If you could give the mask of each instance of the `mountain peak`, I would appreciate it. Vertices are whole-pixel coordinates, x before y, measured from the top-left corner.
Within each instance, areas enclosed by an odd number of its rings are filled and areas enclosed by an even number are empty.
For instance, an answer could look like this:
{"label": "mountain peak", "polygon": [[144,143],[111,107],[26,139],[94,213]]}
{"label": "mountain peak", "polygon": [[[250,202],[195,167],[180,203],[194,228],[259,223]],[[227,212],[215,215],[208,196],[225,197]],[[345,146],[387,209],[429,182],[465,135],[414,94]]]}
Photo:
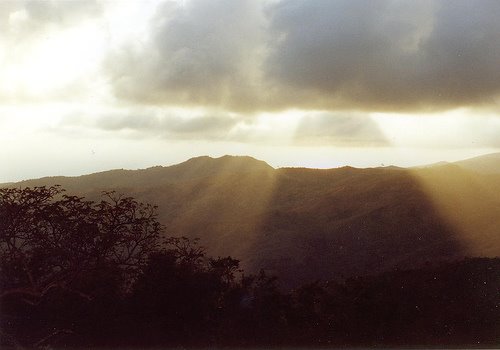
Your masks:
{"label": "mountain peak", "polygon": [[192,167],[199,168],[199,170],[214,170],[243,172],[265,170],[271,170],[275,169],[265,162],[249,156],[241,156],[225,155],[220,157],[215,158],[208,156],[201,156],[192,158],[182,163],[172,166],[173,167]]}

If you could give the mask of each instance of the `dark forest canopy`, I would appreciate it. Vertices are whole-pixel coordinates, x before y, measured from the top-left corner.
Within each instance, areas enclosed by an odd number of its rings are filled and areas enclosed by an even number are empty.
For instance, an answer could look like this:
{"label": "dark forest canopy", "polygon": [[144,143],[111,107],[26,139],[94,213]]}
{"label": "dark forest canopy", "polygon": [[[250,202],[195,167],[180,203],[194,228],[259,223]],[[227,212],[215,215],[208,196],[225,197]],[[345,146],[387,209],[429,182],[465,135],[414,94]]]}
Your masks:
{"label": "dark forest canopy", "polygon": [[197,241],[181,237],[163,238],[165,228],[158,222],[156,207],[110,192],[104,193],[101,201],[94,202],[65,194],[61,188],[55,186],[18,189],[0,189],[0,319],[1,345],[17,348],[72,347],[235,346],[470,346],[496,346],[500,337],[500,259],[477,258],[439,264],[432,264],[413,270],[388,272],[376,276],[352,278],[340,282],[312,281],[288,292],[279,287],[279,279],[263,272],[253,275],[245,275],[233,257],[209,257]]}

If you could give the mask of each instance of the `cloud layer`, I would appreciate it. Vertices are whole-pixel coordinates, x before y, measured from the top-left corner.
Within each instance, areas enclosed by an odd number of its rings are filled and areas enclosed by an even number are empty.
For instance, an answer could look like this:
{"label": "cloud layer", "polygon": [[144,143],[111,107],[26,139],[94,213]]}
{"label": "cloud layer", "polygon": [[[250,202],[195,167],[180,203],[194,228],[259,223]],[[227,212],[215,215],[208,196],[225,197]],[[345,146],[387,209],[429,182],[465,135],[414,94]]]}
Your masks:
{"label": "cloud layer", "polygon": [[254,104],[261,87],[257,82],[259,70],[256,65],[261,59],[264,38],[262,30],[263,18],[261,4],[253,0],[234,1],[230,0],[218,0],[216,1],[189,1],[184,5],[174,5],[166,3],[159,7],[150,24],[149,38],[142,45],[126,47],[111,55],[108,60],[108,71],[112,77],[115,92],[119,97],[147,103],[158,103],[179,105],[214,106],[223,106],[230,109],[253,108],[248,106]]}
{"label": "cloud layer", "polygon": [[493,0],[444,0],[411,2],[396,0],[294,0],[270,2],[218,0],[210,1],[192,0],[183,5],[166,4],[159,7],[150,25],[149,37],[143,44],[126,47],[110,56],[108,74],[112,77],[114,92],[121,98],[143,103],[216,106],[235,111],[257,111],[295,108],[333,110],[344,109],[374,111],[422,111],[451,109],[466,106],[495,106],[499,103],[500,83],[500,34],[500,2]]}
{"label": "cloud layer", "polygon": [[[56,88],[59,96],[61,92],[95,88],[80,74],[63,71],[93,60],[102,66],[93,70],[107,83],[113,97],[123,101],[148,105],[218,108],[233,112],[248,113],[293,109],[416,112],[456,109],[462,107],[496,109],[500,102],[500,20],[500,2],[496,0],[424,0],[412,2],[401,0],[212,0],[188,0],[179,2],[165,1],[142,6],[153,9],[142,31],[117,45],[113,34],[113,15],[121,8],[114,3],[85,1],[9,1],[0,3],[0,56],[4,67],[14,67],[16,76],[1,77],[12,86],[0,86],[0,99],[16,94],[17,98],[51,93]],[[47,63],[47,74],[39,74],[30,78],[30,70],[42,71],[40,60]],[[96,45],[88,45],[89,34],[93,29]],[[92,24],[80,31],[76,30],[79,23]],[[79,61],[72,52],[90,58]],[[88,55],[91,50],[103,50],[102,54]],[[76,29],[61,37],[57,35],[69,29]],[[121,30],[126,26],[126,22],[118,25]],[[72,76],[80,81],[70,81]]]}
{"label": "cloud layer", "polygon": [[381,131],[377,123],[365,115],[355,114],[342,114],[320,113],[322,114],[305,115],[300,121],[297,127],[294,140],[297,144],[308,145],[321,145],[344,146],[356,147],[359,146],[388,146],[389,144],[386,138]]}
{"label": "cloud layer", "polygon": [[[125,2],[54,1],[0,1],[0,102],[16,107],[25,104],[38,108],[34,118],[48,119],[59,112],[62,122],[54,127],[57,132],[122,136],[139,139],[237,141],[242,143],[356,147],[387,146],[387,125],[379,124],[374,112],[397,112],[390,115],[427,115],[429,119],[437,119],[431,112],[466,111],[466,116],[487,115],[488,119],[475,118],[467,128],[461,124],[449,130],[468,131],[470,137],[451,138],[447,145],[454,147],[468,140],[467,146],[500,147],[497,136],[500,98],[500,2],[496,0],[418,0],[210,0]],[[455,117],[422,128],[417,138],[400,141],[401,145],[422,145],[431,128],[439,141],[446,132],[442,127],[458,121]],[[403,138],[405,127],[394,127],[390,140]]]}

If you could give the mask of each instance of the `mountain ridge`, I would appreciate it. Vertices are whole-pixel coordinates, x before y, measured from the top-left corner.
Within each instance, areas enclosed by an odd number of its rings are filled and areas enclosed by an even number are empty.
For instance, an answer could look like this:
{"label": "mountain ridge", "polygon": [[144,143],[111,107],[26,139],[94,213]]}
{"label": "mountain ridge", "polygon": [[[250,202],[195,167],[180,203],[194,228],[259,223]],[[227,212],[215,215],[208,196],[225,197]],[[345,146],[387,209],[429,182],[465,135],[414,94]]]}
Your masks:
{"label": "mountain ridge", "polygon": [[159,220],[167,226],[166,235],[200,238],[200,242],[212,256],[232,256],[241,260],[244,271],[255,272],[264,269],[279,276],[286,286],[295,286],[314,279],[329,279],[378,273],[396,268],[418,267],[428,261],[452,260],[470,256],[500,256],[500,240],[497,229],[500,225],[500,175],[484,175],[453,164],[419,169],[405,169],[389,167],[369,168],[342,167],[329,169],[285,168],[275,169],[264,162],[250,157],[225,156],[217,158],[197,157],[176,165],[136,170],[117,170],[69,178],[59,177],[25,181],[12,186],[61,185],[69,193],[95,200],[99,199],[102,191],[113,190],[158,206]]}
{"label": "mountain ridge", "polygon": [[[241,165],[247,163],[247,167],[240,167],[239,171],[251,169],[251,165],[256,168],[271,170],[284,169],[300,169],[327,170],[345,168],[362,169],[375,168],[399,170],[410,169],[421,169],[453,165],[461,167],[465,169],[487,174],[493,174],[500,173],[500,152],[482,155],[453,162],[444,161],[407,168],[393,165],[382,166],[378,167],[359,168],[348,165],[330,168],[287,167],[274,168],[263,160],[259,160],[250,156],[246,156],[224,155],[219,157],[203,156],[192,157],[185,161],[179,163],[168,165],[156,165],[145,168],[131,169],[117,168],[80,175],[68,176],[57,175],[0,183],[0,186],[11,186],[15,184],[20,184],[29,183],[35,181],[47,181],[82,178],[90,176],[105,176],[108,174],[113,174],[120,173],[125,175],[134,172],[158,171],[178,169],[195,164],[199,167],[211,163],[220,166],[225,163],[238,163]],[[233,170],[237,167],[233,166]]]}
{"label": "mountain ridge", "polygon": [[496,153],[492,153],[483,155],[476,157],[465,159],[454,163],[466,169],[475,171],[486,174],[496,174],[500,173],[500,152]]}
{"label": "mountain ridge", "polygon": [[274,169],[265,162],[248,156],[234,156],[227,155],[215,158],[207,156],[194,157],[180,163],[167,166],[158,165],[141,169],[113,169],[87,174],[75,176],[48,176],[40,178],[23,180],[18,182],[12,182],[0,184],[0,186],[24,185],[29,186],[36,183],[41,182],[52,185],[58,184],[63,186],[69,182],[76,180],[86,182],[91,182],[95,179],[99,179],[99,183],[103,186],[107,184],[121,187],[125,187],[126,183],[131,180],[130,176],[135,177],[139,177],[144,175],[148,178],[145,182],[157,180],[159,176],[164,177],[172,181],[179,181],[179,179],[193,178],[213,175],[213,173],[224,173],[254,171],[269,171]]}

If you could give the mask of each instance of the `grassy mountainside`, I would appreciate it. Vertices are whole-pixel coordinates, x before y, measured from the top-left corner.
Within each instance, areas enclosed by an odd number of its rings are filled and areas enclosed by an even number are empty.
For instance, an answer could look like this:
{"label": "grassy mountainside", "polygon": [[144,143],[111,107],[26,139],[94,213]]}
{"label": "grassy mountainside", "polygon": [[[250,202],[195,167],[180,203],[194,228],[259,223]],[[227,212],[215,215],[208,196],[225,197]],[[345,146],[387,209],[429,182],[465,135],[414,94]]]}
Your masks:
{"label": "grassy mountainside", "polygon": [[383,168],[361,169],[347,167],[325,170],[293,168],[274,169],[264,162],[248,157],[224,157],[220,158],[199,157],[171,167],[155,167],[138,171],[116,170],[73,178],[58,177],[20,182],[14,186],[27,186],[60,184],[70,193],[96,199],[102,190],[115,190],[159,206],[160,220],[167,225],[167,235],[198,237],[211,255],[232,256],[242,260],[242,267],[249,272],[264,268],[278,275],[287,286],[292,286],[311,280],[322,278],[332,279],[383,272],[395,268],[410,268],[422,265],[427,261],[455,259],[465,256],[500,256],[500,175],[484,175],[466,170],[456,165],[446,165],[420,169]]}
{"label": "grassy mountainside", "polygon": [[494,154],[489,154],[460,161],[454,163],[465,169],[479,172],[485,174],[500,174],[500,153],[492,153]]}

